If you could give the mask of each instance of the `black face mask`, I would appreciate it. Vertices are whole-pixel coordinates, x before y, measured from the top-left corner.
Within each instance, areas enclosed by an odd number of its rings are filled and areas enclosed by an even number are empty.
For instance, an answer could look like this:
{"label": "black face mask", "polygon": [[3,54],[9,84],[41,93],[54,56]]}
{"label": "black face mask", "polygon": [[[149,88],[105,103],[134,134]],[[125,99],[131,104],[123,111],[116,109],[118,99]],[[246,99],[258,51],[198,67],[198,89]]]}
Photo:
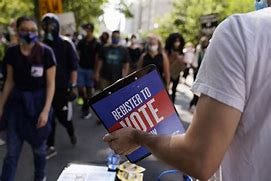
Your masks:
{"label": "black face mask", "polygon": [[46,20],[42,23],[44,24],[42,25],[45,32],[44,39],[49,41],[53,41],[57,39],[59,36],[59,23],[53,20]]}

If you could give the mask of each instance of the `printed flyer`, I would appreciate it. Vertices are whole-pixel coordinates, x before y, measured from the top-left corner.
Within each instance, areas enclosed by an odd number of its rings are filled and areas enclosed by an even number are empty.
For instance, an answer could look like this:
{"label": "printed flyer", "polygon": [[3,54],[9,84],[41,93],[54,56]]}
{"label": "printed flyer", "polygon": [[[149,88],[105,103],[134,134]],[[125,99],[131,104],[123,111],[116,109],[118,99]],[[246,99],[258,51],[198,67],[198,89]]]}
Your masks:
{"label": "printed flyer", "polygon": [[[184,132],[184,128],[171,100],[156,69],[140,77],[131,83],[108,95],[93,104],[92,108],[101,120],[108,131],[111,132],[126,127],[131,127],[148,132],[152,134],[167,134],[165,135],[179,134]],[[145,147],[141,147],[126,157],[133,163],[134,163],[151,154]]]}

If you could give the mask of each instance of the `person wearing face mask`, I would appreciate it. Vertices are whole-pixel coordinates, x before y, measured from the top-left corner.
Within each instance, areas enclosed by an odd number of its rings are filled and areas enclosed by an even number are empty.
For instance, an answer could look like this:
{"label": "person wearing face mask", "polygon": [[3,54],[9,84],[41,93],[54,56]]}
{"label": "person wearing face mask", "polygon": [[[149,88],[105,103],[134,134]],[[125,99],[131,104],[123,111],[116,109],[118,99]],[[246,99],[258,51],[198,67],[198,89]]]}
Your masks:
{"label": "person wearing face mask", "polygon": [[60,26],[58,18],[55,14],[50,13],[43,15],[41,24],[44,32],[45,32],[43,42],[52,48],[55,54],[57,63],[56,72],[56,86],[55,93],[52,105],[54,109],[52,124],[52,131],[48,139],[47,144],[47,159],[49,159],[57,154],[55,147],[55,133],[56,123],[55,119],[57,118],[60,123],[65,127],[72,145],[76,145],[77,139],[75,134],[75,130],[72,119],[72,115],[73,111],[72,106],[72,101],[76,100],[76,95],[75,91],[77,83],[77,70],[79,58],[75,47],[71,40],[64,36],[60,36]]}
{"label": "person wearing face mask", "polygon": [[95,69],[95,73],[94,80],[100,84],[100,88],[103,89],[108,86],[112,84],[119,79],[129,74],[129,69],[130,57],[126,48],[120,45],[120,32],[117,30],[112,32],[111,40],[112,40],[111,44],[107,46],[102,47],[102,48],[98,55],[97,65]]}
{"label": "person wearing face mask", "polygon": [[131,43],[129,47],[127,48],[131,59],[130,68],[130,72],[132,72],[136,71],[138,67],[137,67],[139,59],[142,53],[142,50],[136,41],[137,41],[137,39],[135,35],[132,35],[130,41]]}
{"label": "person wearing face mask", "polygon": [[271,0],[257,0],[255,8],[259,8],[258,3],[265,3],[264,8],[257,11],[241,14],[236,14],[229,17],[222,22],[216,29],[209,44],[194,84],[191,90],[200,95],[192,121],[186,133],[179,135],[154,135],[130,128],[124,128],[106,135],[104,139],[116,153],[127,154],[142,146],[146,147],[157,157],[163,161],[191,176],[200,180],[207,180],[221,167],[221,176],[223,181],[261,181],[270,180],[271,156],[270,152],[271,148],[270,140],[271,136],[271,116],[270,112],[271,100],[271,96],[270,92],[271,88],[270,78],[271,72],[271,63],[270,59],[271,55],[271,7]]}
{"label": "person wearing face mask", "polygon": [[155,64],[163,80],[166,87],[168,88],[170,82],[170,78],[169,61],[167,56],[163,49],[162,44],[158,37],[154,35],[152,35],[148,37],[148,38],[146,46],[147,48],[146,52],[141,55],[139,62],[139,67],[144,67],[150,64]]}
{"label": "person wearing face mask", "polygon": [[181,71],[185,70],[186,66],[185,62],[184,61],[184,57],[183,50],[185,42],[184,39],[180,33],[173,33],[169,35],[169,36],[166,40],[166,42],[165,49],[169,58],[170,66],[170,77],[172,84],[171,92],[172,90],[171,97],[173,102],[175,102],[175,100],[177,85],[179,84],[180,74]]}
{"label": "person wearing face mask", "polygon": [[101,47],[101,45],[94,36],[93,33],[94,29],[94,25],[91,23],[89,23],[81,26],[86,31],[86,35],[83,39],[78,42],[77,48],[80,58],[78,72],[78,82],[77,80],[79,96],[83,98],[82,113],[82,118],[84,119],[88,119],[92,116],[91,115],[87,101],[87,100],[91,98],[93,89],[94,89],[94,84],[93,80],[94,68],[96,60],[96,58]]}
{"label": "person wearing face mask", "polygon": [[5,181],[14,181],[17,164],[23,145],[24,141],[28,142],[31,145],[34,157],[34,164],[35,166],[34,181],[43,181],[47,178],[45,177],[46,153],[46,141],[51,131],[51,123],[50,125],[52,114],[51,105],[55,88],[55,83],[56,61],[53,51],[47,46],[38,41],[37,26],[33,19],[24,16],[17,19],[17,32],[19,39],[19,45],[14,46],[9,48],[6,53],[4,59],[7,66],[7,75],[3,91],[0,97],[0,121],[6,121],[7,127],[7,152],[3,163],[2,174],[0,180]]}

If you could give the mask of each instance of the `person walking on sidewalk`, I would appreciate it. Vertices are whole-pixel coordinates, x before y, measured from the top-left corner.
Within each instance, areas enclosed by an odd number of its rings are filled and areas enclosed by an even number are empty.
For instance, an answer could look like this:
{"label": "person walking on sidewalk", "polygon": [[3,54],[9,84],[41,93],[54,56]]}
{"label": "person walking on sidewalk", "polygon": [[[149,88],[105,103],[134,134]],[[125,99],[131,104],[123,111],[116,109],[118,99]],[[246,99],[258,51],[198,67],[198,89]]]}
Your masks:
{"label": "person walking on sidewalk", "polygon": [[[200,40],[200,45],[199,43],[200,47],[199,48],[196,52],[195,64],[194,62],[192,65],[192,66],[194,70],[194,80],[196,80],[197,75],[203,59],[207,48],[209,44],[209,40],[207,36],[202,36]],[[193,98],[190,103],[189,107],[191,112],[194,112],[194,110],[199,98],[198,95],[194,94]]]}
{"label": "person walking on sidewalk", "polygon": [[[209,45],[192,89],[196,94],[197,92],[200,96],[191,124],[185,134],[177,135],[154,135],[130,128],[124,128],[105,136],[104,139],[117,153],[123,154],[127,154],[138,148],[138,146],[144,146],[160,159],[183,172],[201,180],[208,180],[218,169],[221,164],[223,181],[261,181],[270,180],[271,156],[270,152],[271,148],[270,140],[271,136],[271,114],[270,110],[271,102],[271,96],[270,92],[271,88],[270,78],[271,72],[271,63],[270,59],[271,55],[271,7],[260,10],[243,14],[232,15],[221,23],[216,29]],[[255,0],[257,8],[267,7],[271,5],[271,0]]]}
{"label": "person walking on sidewalk", "polygon": [[146,52],[142,54],[138,63],[140,68],[144,67],[148,65],[153,64],[156,66],[158,71],[160,75],[163,80],[166,87],[168,89],[170,81],[170,75],[169,62],[168,57],[164,50],[161,42],[159,38],[155,35],[150,35],[152,36],[149,36],[147,41],[146,48],[147,48]]}
{"label": "person walking on sidewalk", "polygon": [[175,100],[176,94],[178,83],[179,85],[180,73],[180,72],[184,70],[186,67],[186,65],[184,61],[184,56],[183,49],[185,44],[185,40],[184,39],[180,33],[173,33],[169,35],[169,36],[166,40],[165,49],[169,59],[170,67],[170,79],[172,83],[171,93],[171,97],[174,104]]}
{"label": "person walking on sidewalk", "polygon": [[129,67],[130,59],[129,54],[126,48],[120,45],[120,32],[117,30],[112,32],[112,44],[110,45],[105,45],[101,50],[99,53],[98,58],[97,65],[95,69],[95,73],[94,80],[99,83],[101,87],[99,88],[103,89],[112,84],[119,79],[129,74]]}
{"label": "person walking on sidewalk", "polygon": [[101,46],[100,44],[94,36],[93,33],[94,29],[94,25],[91,23],[87,23],[89,24],[82,25],[82,27],[86,32],[86,37],[79,41],[77,48],[80,58],[78,72],[78,80],[77,82],[79,95],[82,99],[83,97],[82,114],[82,118],[85,119],[89,119],[91,116],[90,109],[87,101],[92,97],[92,92],[94,88],[94,80],[93,82],[94,68],[95,64],[98,53],[100,50]]}
{"label": "person walking on sidewalk", "polygon": [[47,159],[48,159],[57,154],[55,147],[55,136],[56,124],[55,117],[65,127],[69,136],[72,145],[75,145],[77,141],[75,133],[74,126],[72,120],[72,103],[76,98],[75,87],[76,89],[77,76],[78,56],[74,44],[66,37],[62,36],[61,37],[59,33],[60,27],[58,18],[55,14],[50,13],[43,15],[42,22],[42,27],[45,33],[43,42],[52,48],[55,54],[57,63],[56,74],[56,88],[53,103],[54,114],[53,115],[54,118],[52,122],[52,131],[48,139],[47,144]]}
{"label": "person walking on sidewalk", "polygon": [[9,48],[6,53],[4,58],[7,65],[7,74],[3,92],[0,98],[0,121],[6,121],[7,127],[7,152],[3,164],[2,174],[0,180],[5,181],[14,181],[16,172],[17,163],[23,146],[23,142],[26,141],[31,145],[34,157],[35,172],[34,177],[34,181],[43,181],[47,178],[45,177],[46,155],[46,142],[51,130],[51,113],[52,115],[51,105],[54,93],[55,83],[56,62],[52,49],[38,41],[38,33],[37,26],[33,19],[24,16],[17,19],[17,29],[20,41],[20,44]]}

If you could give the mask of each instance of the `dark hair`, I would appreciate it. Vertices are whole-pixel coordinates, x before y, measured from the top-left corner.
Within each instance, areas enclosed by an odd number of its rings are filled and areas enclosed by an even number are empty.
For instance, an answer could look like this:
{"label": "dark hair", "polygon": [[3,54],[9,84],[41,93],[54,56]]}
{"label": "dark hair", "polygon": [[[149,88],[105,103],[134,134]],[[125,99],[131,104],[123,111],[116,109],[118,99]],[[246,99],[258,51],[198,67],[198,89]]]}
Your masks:
{"label": "dark hair", "polygon": [[[36,43],[32,49],[30,55],[27,57],[28,61],[34,64],[42,64],[43,49],[43,45],[40,42],[36,42]],[[16,28],[18,29],[21,25],[23,22],[27,21],[31,21],[35,23],[36,25],[36,21],[32,18],[27,16],[22,16],[18,18],[16,22]]]}
{"label": "dark hair", "polygon": [[136,39],[137,38],[135,34],[132,34],[131,37],[131,39],[135,38]]}
{"label": "dark hair", "polygon": [[171,33],[166,40],[165,46],[165,50],[170,54],[172,53],[174,46],[174,42],[177,40],[181,41],[180,42],[180,44],[177,51],[181,54],[183,54],[183,50],[185,45],[185,41],[183,37],[180,33]]}
{"label": "dark hair", "polygon": [[31,21],[35,23],[36,25],[36,20],[35,22],[34,18],[26,16],[22,16],[18,18],[17,17],[16,24],[16,28],[18,29],[23,22],[27,21]]}
{"label": "dark hair", "polygon": [[118,30],[116,30],[111,33],[113,34],[115,33],[120,34],[120,31]]}
{"label": "dark hair", "polygon": [[103,32],[101,36],[104,36],[105,35],[107,39],[108,39],[110,35],[109,34],[108,32]]}
{"label": "dark hair", "polygon": [[88,23],[81,26],[83,29],[91,30],[89,31],[93,32],[94,30],[94,24],[92,23]]}

